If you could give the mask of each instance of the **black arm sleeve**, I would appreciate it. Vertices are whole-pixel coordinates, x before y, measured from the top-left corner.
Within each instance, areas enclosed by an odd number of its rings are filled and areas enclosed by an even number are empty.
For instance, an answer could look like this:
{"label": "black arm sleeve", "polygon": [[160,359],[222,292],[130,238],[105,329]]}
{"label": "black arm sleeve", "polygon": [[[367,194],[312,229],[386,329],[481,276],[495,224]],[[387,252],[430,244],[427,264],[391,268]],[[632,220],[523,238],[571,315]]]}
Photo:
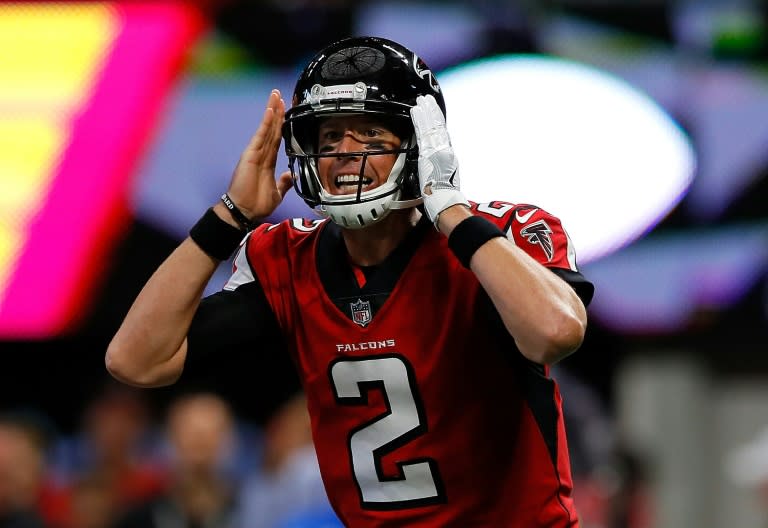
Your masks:
{"label": "black arm sleeve", "polygon": [[258,281],[252,281],[231,291],[224,290],[203,298],[193,319],[187,336],[188,348],[188,361],[198,362],[214,354],[219,355],[234,350],[241,351],[245,349],[261,352],[268,352],[277,347],[283,348],[279,325]]}
{"label": "black arm sleeve", "polygon": [[[566,269],[560,268],[547,268],[570,285],[584,304],[586,308],[591,301],[594,293],[594,285],[584,277],[581,273]],[[483,290],[481,300],[482,305],[484,305],[490,320],[494,322],[501,335],[509,335],[501,317],[487,293]]]}
{"label": "black arm sleeve", "polygon": [[287,351],[286,342],[258,280],[243,285],[232,291],[226,290],[215,293],[203,299],[194,317],[187,337],[188,349],[184,373],[184,388],[215,390],[235,403],[248,402],[238,411],[259,423],[264,423],[280,403],[300,389],[300,383],[291,358]]}
{"label": "black arm sleeve", "polygon": [[594,285],[584,277],[581,273],[562,268],[548,268],[554,273],[564,280],[571,286],[582,301],[585,307],[589,306],[590,303],[594,294]]}
{"label": "black arm sleeve", "polygon": [[[594,285],[589,281],[580,273],[568,269],[558,268],[547,268],[568,283],[575,291],[586,307],[589,305],[594,293]],[[507,330],[501,317],[489,296],[483,291],[483,295],[481,301],[487,311],[488,317],[496,331],[500,342],[508,344],[506,348],[516,350],[518,350],[513,338],[512,338]],[[523,358],[525,364],[533,368],[539,375],[543,375],[544,371],[543,366],[526,359],[519,352],[515,357]]]}

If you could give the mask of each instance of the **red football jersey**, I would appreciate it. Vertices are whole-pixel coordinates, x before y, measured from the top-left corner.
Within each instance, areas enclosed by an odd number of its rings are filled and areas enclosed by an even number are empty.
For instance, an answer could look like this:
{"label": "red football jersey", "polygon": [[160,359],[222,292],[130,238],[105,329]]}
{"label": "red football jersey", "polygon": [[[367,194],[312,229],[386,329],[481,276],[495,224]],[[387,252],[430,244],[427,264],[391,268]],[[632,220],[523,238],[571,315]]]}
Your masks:
{"label": "red football jersey", "polygon": [[[234,272],[225,288],[230,290],[257,279],[275,315],[306,392],[316,450],[328,497],[341,520],[350,527],[575,527],[579,524],[572,499],[571,475],[559,390],[544,367],[529,362],[520,354],[473,273],[463,268],[447,246],[447,239],[426,221],[420,223],[399,247],[359,286],[345,253],[339,228],[325,220],[289,220],[259,227],[251,234],[236,258]],[[494,202],[472,205],[474,211],[501,227],[512,242],[583,291],[591,292],[591,285],[578,272],[571,244],[558,219],[534,206]]]}

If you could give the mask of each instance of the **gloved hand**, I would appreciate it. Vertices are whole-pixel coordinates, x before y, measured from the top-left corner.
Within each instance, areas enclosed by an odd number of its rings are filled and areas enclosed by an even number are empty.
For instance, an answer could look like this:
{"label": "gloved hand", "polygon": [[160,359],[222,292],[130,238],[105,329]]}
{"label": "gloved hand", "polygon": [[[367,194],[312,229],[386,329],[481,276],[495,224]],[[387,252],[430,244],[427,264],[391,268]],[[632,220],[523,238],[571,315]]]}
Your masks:
{"label": "gloved hand", "polygon": [[419,150],[418,165],[418,175],[425,211],[430,220],[436,225],[440,213],[452,205],[461,204],[469,207],[469,203],[460,190],[460,183],[458,161],[452,148],[446,126],[445,118],[433,95],[417,96],[416,104],[410,111]]}

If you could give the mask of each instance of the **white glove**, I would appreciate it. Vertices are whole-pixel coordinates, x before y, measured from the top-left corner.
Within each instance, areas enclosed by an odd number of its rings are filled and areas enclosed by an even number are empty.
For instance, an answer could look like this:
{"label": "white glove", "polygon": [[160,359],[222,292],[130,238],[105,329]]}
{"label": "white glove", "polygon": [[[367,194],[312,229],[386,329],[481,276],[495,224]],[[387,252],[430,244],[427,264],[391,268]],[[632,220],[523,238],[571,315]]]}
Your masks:
{"label": "white glove", "polygon": [[462,204],[469,207],[469,203],[460,190],[460,183],[458,161],[451,145],[444,115],[433,96],[417,96],[416,104],[410,111],[419,150],[418,165],[418,173],[420,188],[426,214],[436,226],[439,214],[447,208],[457,204]]}

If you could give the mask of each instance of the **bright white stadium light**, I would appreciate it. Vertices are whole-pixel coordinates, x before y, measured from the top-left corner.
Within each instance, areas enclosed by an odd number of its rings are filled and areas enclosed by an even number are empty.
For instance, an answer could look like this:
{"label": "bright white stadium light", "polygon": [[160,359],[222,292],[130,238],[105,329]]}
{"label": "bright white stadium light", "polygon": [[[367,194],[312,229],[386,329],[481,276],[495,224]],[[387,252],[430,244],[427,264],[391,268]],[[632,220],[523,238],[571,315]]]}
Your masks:
{"label": "bright white stadium light", "polygon": [[448,127],[460,162],[462,189],[469,199],[481,202],[495,199],[540,206],[561,219],[574,244],[581,264],[599,258],[631,242],[656,225],[679,201],[690,186],[695,170],[695,155],[690,140],[670,116],[648,96],[619,78],[597,68],[567,60],[537,55],[506,55],[469,63],[442,72],[439,76],[448,107]]}

